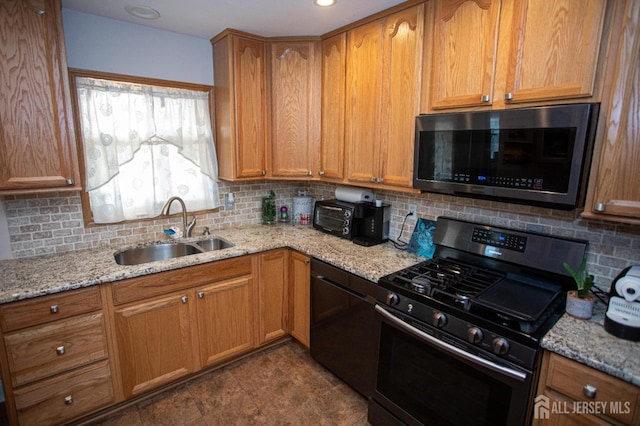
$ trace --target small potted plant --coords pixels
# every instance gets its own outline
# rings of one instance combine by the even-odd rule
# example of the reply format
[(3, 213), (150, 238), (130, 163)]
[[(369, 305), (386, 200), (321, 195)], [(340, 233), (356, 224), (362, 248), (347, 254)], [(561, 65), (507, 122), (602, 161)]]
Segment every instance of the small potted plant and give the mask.
[(572, 290), (567, 293), (566, 308), (567, 313), (577, 318), (584, 319), (588, 319), (592, 316), (595, 297), (590, 291), (594, 283), (594, 276), (586, 271), (586, 259), (583, 260), (576, 272), (568, 263), (563, 262), (563, 265), (573, 278), (577, 286), (577, 290)]

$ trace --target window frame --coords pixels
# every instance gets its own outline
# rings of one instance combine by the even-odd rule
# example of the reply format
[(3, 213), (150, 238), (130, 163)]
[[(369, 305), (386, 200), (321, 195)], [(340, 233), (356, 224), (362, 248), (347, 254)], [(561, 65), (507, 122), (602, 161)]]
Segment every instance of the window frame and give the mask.
[[(215, 119), (214, 104), (215, 88), (214, 86), (137, 76), (73, 68), (69, 68), (69, 80), (74, 127), (77, 143), (77, 151), (82, 190), (80, 191), (83, 219), (85, 227), (105, 226), (158, 220), (155, 218), (149, 218), (130, 220), (112, 223), (95, 223), (91, 208), (89, 194), (86, 190), (86, 179), (84, 149), (84, 142), (82, 138), (81, 123), (77, 96), (76, 77), (82, 77), (109, 80), (127, 83), (157, 86), (207, 92), (209, 96), (209, 112), (212, 130), (214, 129)], [(189, 213), (197, 213), (218, 212), (220, 208), (200, 211)], [(170, 216), (178, 216), (177, 213)]]

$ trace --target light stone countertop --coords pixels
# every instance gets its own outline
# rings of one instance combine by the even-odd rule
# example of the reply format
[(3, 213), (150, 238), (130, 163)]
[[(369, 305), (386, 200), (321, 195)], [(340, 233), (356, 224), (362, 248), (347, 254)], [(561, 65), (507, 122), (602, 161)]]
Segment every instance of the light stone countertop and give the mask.
[[(275, 226), (253, 225), (239, 228), (217, 230), (211, 235), (231, 241), (235, 246), (222, 250), (133, 266), (116, 265), (113, 254), (126, 247), (112, 247), (31, 258), (0, 261), (0, 304), (7, 303), (28, 298), (140, 276), (283, 247), (289, 247), (329, 263), (374, 282), (383, 276), (424, 260), (424, 258), (396, 249), (391, 242), (371, 247), (363, 247), (327, 234), (322, 233), (308, 226), (279, 225)], [(565, 314), (541, 342), (542, 347), (636, 385), (640, 387), (640, 342), (632, 342), (620, 339), (607, 333), (603, 327), (605, 307), (599, 302), (593, 318), (587, 321), (575, 319)], [(194, 237), (186, 241), (196, 240), (203, 237)]]
[[(170, 270), (284, 247), (292, 248), (375, 282), (381, 277), (419, 262), (425, 258), (396, 249), (391, 242), (371, 247), (364, 247), (318, 231), (308, 226), (279, 225), (275, 226), (252, 225), (244, 227), (216, 231), (210, 235), (222, 238), (234, 244), (231, 248), (138, 265), (126, 266), (117, 264), (113, 256), (117, 251), (134, 246), (101, 248), (32, 258), (6, 260), (0, 261), (0, 304), (48, 294)], [(204, 237), (200, 236), (177, 241), (194, 241)]]
[(561, 318), (542, 340), (541, 344), (543, 348), (604, 372), (640, 387), (640, 343), (621, 339), (608, 333), (604, 328), (604, 321), (606, 306), (598, 301), (594, 307), (594, 315), (588, 320), (577, 319), (565, 313)]

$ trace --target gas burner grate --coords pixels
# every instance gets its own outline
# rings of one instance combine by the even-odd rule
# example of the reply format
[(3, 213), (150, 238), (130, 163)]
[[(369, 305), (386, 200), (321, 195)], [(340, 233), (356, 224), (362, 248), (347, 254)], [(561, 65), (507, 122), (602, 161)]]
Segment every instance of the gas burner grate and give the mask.
[(392, 282), (418, 294), (429, 296), (452, 305), (460, 305), (468, 309), (468, 301), (496, 282), (503, 278), (503, 274), (469, 265), (440, 258), (435, 258), (418, 264), (393, 274), (389, 277)]

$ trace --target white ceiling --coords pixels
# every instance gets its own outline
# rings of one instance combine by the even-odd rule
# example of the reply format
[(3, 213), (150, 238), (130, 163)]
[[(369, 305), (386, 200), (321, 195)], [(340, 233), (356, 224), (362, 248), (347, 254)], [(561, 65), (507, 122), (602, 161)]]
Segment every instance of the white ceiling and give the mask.
[[(62, 7), (86, 13), (207, 39), (211, 38), (226, 28), (231, 28), (263, 36), (320, 35), (362, 18), (403, 2), (403, 0), (338, 0), (334, 6), (326, 8), (316, 7), (312, 0), (62, 0)], [(156, 20), (147, 20), (131, 16), (124, 10), (127, 5), (152, 7), (160, 13), (161, 17)]]

